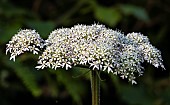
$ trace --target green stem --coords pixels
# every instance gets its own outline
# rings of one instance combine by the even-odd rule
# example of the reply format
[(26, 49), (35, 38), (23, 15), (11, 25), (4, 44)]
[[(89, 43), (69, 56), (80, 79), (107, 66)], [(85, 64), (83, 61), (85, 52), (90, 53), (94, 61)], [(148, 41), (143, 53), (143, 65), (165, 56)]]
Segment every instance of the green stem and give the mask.
[(98, 76), (98, 72), (100, 71), (96, 70), (91, 70), (91, 84), (92, 98), (92, 105), (100, 105), (100, 81)]

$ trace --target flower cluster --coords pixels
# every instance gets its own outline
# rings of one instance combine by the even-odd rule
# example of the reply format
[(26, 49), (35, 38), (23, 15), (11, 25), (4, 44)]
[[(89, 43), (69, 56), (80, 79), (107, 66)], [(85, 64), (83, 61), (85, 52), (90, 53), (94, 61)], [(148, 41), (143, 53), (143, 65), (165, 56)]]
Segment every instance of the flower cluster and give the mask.
[(137, 73), (140, 77), (143, 73), (143, 68), (140, 64), (146, 61), (150, 63), (156, 67), (160, 66), (164, 69), (163, 65), (160, 51), (150, 44), (149, 39), (145, 36), (139, 33), (130, 33), (126, 35), (122, 34), (121, 32), (106, 28), (104, 25), (92, 24), (94, 25), (76, 25), (70, 28), (63, 28), (52, 31), (47, 40), (43, 41), (39, 36), (34, 30), (22, 30), (14, 36), (7, 46), (7, 51), (11, 52), (11, 59), (15, 60), (15, 56), (19, 55), (25, 51), (30, 51), (37, 55), (39, 48), (46, 46), (41, 56), (39, 56), (38, 64), (37, 69), (43, 69), (47, 67), (54, 69), (60, 68), (61, 67), (67, 70), (73, 66), (80, 65), (85, 65), (89, 66), (93, 70), (100, 70), (110, 72), (114, 74), (119, 75), (122, 79), (126, 78), (133, 83), (136, 83), (135, 80)]
[(38, 54), (38, 53), (40, 50), (41, 47), (42, 49), (44, 45), (43, 44), (43, 38), (42, 40), (40, 36), (35, 30), (31, 30), (25, 29), (27, 30), (22, 30), (17, 33), (17, 34), (13, 36), (11, 41), (8, 42), (10, 43), (5, 45), (7, 45), (6, 50), (6, 55), (8, 52), (11, 53), (10, 61), (12, 58), (15, 62), (15, 57), (27, 51), (33, 52), (33, 54)]

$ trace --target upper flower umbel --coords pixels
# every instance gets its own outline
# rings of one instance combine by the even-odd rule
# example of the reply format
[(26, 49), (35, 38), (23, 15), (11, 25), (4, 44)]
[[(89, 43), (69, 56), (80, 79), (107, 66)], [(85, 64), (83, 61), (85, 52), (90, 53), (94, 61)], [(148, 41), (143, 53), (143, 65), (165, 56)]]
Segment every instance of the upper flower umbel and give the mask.
[[(66, 71), (73, 66), (80, 65), (87, 65), (93, 70), (98, 70), (107, 71), (120, 76), (122, 79), (126, 78), (133, 83), (135, 83), (136, 73), (140, 76), (143, 74), (143, 67), (140, 65), (145, 61), (152, 64), (156, 67), (160, 66), (164, 69), (163, 65), (160, 51), (150, 44), (149, 39), (145, 36), (139, 33), (130, 33), (125, 35), (120, 32), (108, 29), (103, 25), (99, 25), (95, 24), (90, 26), (82, 25), (76, 25), (71, 28), (63, 28), (55, 30), (49, 35), (48, 39), (43, 42), (40, 37), (34, 34), (28, 34), (35, 37), (31, 39), (25, 38), (27, 36), (25, 31), (21, 30), (18, 34), (14, 36), (7, 46), (7, 51), (11, 52), (11, 58), (15, 58), (15, 56), (20, 54), (29, 49), (29, 51), (34, 51), (34, 53), (40, 50), (36, 47), (41, 47), (46, 46), (45, 50), (39, 58), (37, 69), (43, 69), (47, 67), (54, 69), (66, 67)], [(29, 46), (26, 42), (28, 41), (31, 43), (32, 47), (34, 46), (37, 50), (30, 50)], [(23, 36), (25, 40), (23, 42)], [(19, 45), (21, 47), (18, 47), (18, 43)]]

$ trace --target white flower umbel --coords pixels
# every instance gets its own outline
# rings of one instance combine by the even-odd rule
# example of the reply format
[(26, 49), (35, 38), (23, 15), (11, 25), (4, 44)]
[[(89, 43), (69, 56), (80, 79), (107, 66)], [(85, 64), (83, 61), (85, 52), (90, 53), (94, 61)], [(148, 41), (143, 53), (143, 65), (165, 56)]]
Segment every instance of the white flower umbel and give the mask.
[(145, 36), (139, 33), (130, 33), (126, 35), (122, 34), (121, 32), (106, 28), (104, 25), (92, 24), (94, 25), (76, 25), (70, 28), (63, 28), (52, 31), (47, 40), (43, 41), (39, 36), (34, 30), (22, 30), (14, 36), (7, 46), (7, 52), (9, 51), (11, 54), (11, 59), (15, 60), (15, 56), (19, 55), (25, 51), (30, 51), (36, 54), (41, 47), (45, 46), (42, 55), (39, 57), (37, 69), (43, 69), (47, 67), (54, 69), (61, 68), (66, 68), (66, 71), (73, 66), (80, 65), (84, 65), (89, 66), (92, 70), (96, 70), (107, 71), (108, 73), (112, 73), (118, 75), (122, 78), (125, 79), (125, 78), (132, 82), (132, 84), (135, 83), (135, 77), (143, 75), (143, 67), (140, 65), (145, 61), (150, 63), (156, 67), (161, 67), (165, 69), (163, 65), (160, 51), (150, 44), (149, 39)]
[(27, 29), (26, 30), (22, 30), (17, 33), (17, 34), (13, 36), (11, 42), (10, 40), (8, 44), (5, 45), (7, 45), (6, 50), (6, 55), (8, 52), (11, 54), (10, 61), (12, 58), (15, 62), (15, 57), (27, 51), (29, 51), (33, 53), (34, 54), (38, 54), (38, 53), (40, 50), (41, 47), (42, 49), (44, 45), (43, 44), (43, 38), (42, 40), (40, 36), (35, 30), (31, 30)]

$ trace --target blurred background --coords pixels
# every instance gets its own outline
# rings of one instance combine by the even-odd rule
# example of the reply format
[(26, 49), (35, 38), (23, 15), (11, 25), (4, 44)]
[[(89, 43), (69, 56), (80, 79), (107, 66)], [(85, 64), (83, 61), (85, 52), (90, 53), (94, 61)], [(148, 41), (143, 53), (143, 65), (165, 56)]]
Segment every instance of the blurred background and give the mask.
[(91, 92), (90, 88), (89, 74), (87, 74), (77, 78), (72, 78), (82, 74), (88, 70), (84, 68), (75, 67), (68, 71), (60, 69), (55, 71), (50, 69), (36, 70), (35, 67), (37, 63), (38, 55), (34, 55), (30, 53), (25, 53), (17, 58), (15, 62), (9, 60), (9, 55), (5, 55), (5, 49), (6, 45), (13, 35), (17, 33), (19, 29), (27, 29), (25, 28), (35, 29), (39, 32), (42, 38), (46, 39), (52, 30), (63, 27), (71, 27), (77, 24), (85, 24), (89, 25), (95, 23), (104, 24), (109, 28), (122, 31), (125, 34), (133, 32), (140, 32), (149, 37), (151, 43), (161, 51), (166, 71), (165, 71), (160, 68), (155, 68), (149, 64), (145, 64), (145, 71), (144, 75), (137, 79), (138, 85), (132, 85), (125, 80), (123, 80), (116, 76), (102, 72), (100, 77), (106, 81), (101, 81), (101, 105), (170, 105), (170, 65), (169, 46), (170, 20), (170, 0), (0, 0), (0, 105), (16, 105), (20, 104), (27, 105), (91, 105)]

